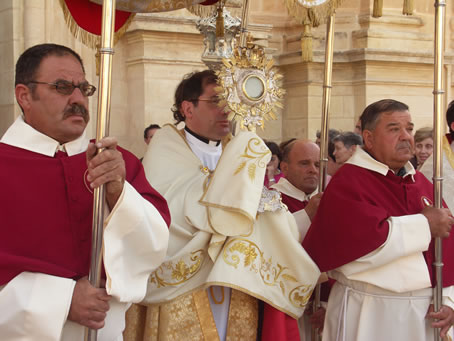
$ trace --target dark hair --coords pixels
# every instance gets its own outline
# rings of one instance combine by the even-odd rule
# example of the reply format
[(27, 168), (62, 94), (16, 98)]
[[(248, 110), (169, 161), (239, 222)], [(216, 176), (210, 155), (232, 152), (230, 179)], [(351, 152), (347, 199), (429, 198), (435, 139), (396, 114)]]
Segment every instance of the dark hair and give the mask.
[(148, 135), (148, 131), (154, 129), (160, 129), (161, 127), (157, 124), (153, 124), (149, 125), (146, 129), (145, 127), (144, 134), (144, 138), (145, 140), (148, 136), (146, 135)]
[(296, 140), (296, 138), (291, 138), (289, 139), (284, 141), (279, 144), (279, 147), (281, 155), (283, 155), (284, 149), (285, 149), (287, 145)]
[(16, 63), (15, 80), (15, 86), (19, 84), (30, 85), (30, 88), (33, 92), (33, 88), (30, 83), (31, 81), (35, 80), (36, 74), (43, 59), (49, 56), (56, 56), (60, 57), (68, 55), (74, 56), (79, 62), (85, 74), (85, 71), (81, 57), (76, 52), (69, 48), (61, 45), (53, 44), (40, 44), (32, 47), (23, 52)]
[(175, 92), (175, 100), (174, 104), (172, 108), (173, 116), (177, 124), (180, 122), (185, 120), (185, 116), (181, 111), (181, 105), (183, 101), (190, 101), (197, 105), (197, 101), (203, 92), (205, 87), (210, 84), (216, 84), (218, 79), (214, 71), (210, 70), (205, 70), (200, 72), (195, 72), (185, 75), (183, 79), (178, 86)]
[(291, 152), (291, 151), (297, 140), (298, 139), (294, 139), (290, 141), (289, 141), (282, 149), (281, 153), (282, 157), (281, 161), (287, 162), (288, 164), (289, 160), (289, 155)]
[(266, 146), (269, 148), (272, 154), (272, 155), (276, 155), (279, 159), (280, 161), (281, 159), (281, 152), (279, 147), (275, 142), (269, 141), (265, 141)]
[(449, 130), (452, 138), (454, 139), (454, 131), (451, 127), (451, 126), (454, 121), (454, 99), (453, 102), (452, 100), (448, 106), (448, 108), (446, 114), (446, 120), (449, 127)]
[(354, 145), (362, 145), (362, 137), (359, 135), (355, 133), (351, 132), (343, 132), (333, 138), (332, 142), (334, 143), (338, 141), (342, 142), (346, 148), (349, 148)]
[(335, 163), (336, 159), (334, 154), (335, 148), (334, 144), (332, 140), (331, 140), (329, 141), (328, 142), (328, 157), (330, 157)]
[(388, 113), (396, 111), (400, 112), (409, 110), (409, 107), (405, 104), (401, 102), (391, 99), (384, 99), (379, 101), (378, 101), (371, 104), (366, 107), (360, 117), (361, 123), (361, 127), (362, 131), (367, 130), (373, 131), (377, 124), (378, 120), (382, 113)]

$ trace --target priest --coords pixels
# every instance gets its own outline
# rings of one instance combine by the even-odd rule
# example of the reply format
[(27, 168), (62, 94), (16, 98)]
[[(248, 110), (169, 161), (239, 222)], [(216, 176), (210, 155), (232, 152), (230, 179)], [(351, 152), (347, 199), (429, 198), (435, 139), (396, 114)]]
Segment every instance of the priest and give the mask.
[[(362, 112), (361, 121), (364, 147), (358, 149), (349, 160), (334, 176), (324, 194), (311, 226), (302, 244), (323, 271), (328, 271), (328, 275), (336, 280), (329, 297), (323, 335), (323, 340), (403, 340), (422, 341), (433, 340), (435, 327), (441, 328), (441, 337), (446, 335), (453, 321), (454, 296), (453, 292), (454, 276), (453, 260), (454, 240), (449, 234), (454, 220), (447, 208), (438, 209), (433, 207), (433, 186), (422, 174), (415, 170), (409, 161), (412, 156), (413, 144), (413, 125), (407, 104), (390, 99), (386, 99), (371, 104)], [(435, 237), (443, 237), (443, 305), (438, 313), (433, 312), (432, 299), (432, 288), (435, 282), (433, 267)]]
[[(0, 204), (3, 213), (0, 234), (0, 303), (3, 308), (0, 317), (0, 335), (3, 340), (82, 340), (85, 327), (99, 330), (97, 340), (121, 340), (125, 312), (130, 303), (142, 300), (146, 292), (147, 281), (149, 274), (163, 262), (167, 247), (170, 217), (166, 202), (147, 182), (141, 163), (134, 155), (118, 146), (115, 137), (107, 137), (95, 143), (89, 141), (85, 135), (85, 129), (89, 121), (88, 97), (94, 94), (96, 88), (87, 82), (82, 61), (77, 53), (66, 47), (54, 44), (41, 44), (29, 48), (21, 55), (16, 64), (15, 95), (22, 112), (1, 139), (0, 146), (2, 194)], [(103, 244), (103, 252), (105, 287), (96, 289), (87, 280), (90, 262), (93, 203), (93, 189), (105, 184), (107, 206)]]
[[(301, 316), (319, 275), (319, 270), (301, 247), (299, 230), (293, 217), (282, 203), (278, 192), (264, 188), (263, 181), (271, 154), (265, 144), (254, 132), (241, 131), (231, 137), (228, 114), (219, 103), (216, 90), (217, 78), (214, 72), (208, 70), (187, 75), (177, 88), (175, 95), (174, 117), (178, 123), (184, 122), (184, 129), (179, 129), (172, 125), (166, 125), (154, 135), (143, 161), (147, 176), (155, 188), (167, 199), (172, 216), (169, 246), (166, 261), (151, 276), (147, 296), (143, 303), (147, 313), (142, 320), (145, 329), (136, 328), (134, 337), (150, 340), (164, 340), (169, 337), (180, 340), (256, 340), (258, 324), (257, 299), (261, 300), (295, 318)], [(143, 307), (138, 306), (135, 313), (139, 314)]]

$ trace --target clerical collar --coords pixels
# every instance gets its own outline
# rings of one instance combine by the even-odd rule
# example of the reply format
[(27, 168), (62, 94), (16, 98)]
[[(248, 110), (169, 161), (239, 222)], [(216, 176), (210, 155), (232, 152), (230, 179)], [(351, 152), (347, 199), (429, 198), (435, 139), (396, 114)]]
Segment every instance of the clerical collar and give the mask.
[(210, 140), (197, 134), (191, 130), (186, 126), (183, 128), (190, 134), (199, 140), (209, 145), (213, 146), (217, 146), (219, 145), (221, 141), (219, 140)]

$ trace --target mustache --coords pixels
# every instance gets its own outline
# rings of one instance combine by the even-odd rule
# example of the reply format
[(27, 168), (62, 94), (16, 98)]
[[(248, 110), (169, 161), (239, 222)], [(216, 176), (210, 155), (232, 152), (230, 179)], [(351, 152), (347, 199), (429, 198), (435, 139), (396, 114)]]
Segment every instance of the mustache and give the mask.
[(411, 150), (412, 148), (411, 149), (411, 144), (407, 141), (401, 141), (403, 142), (399, 142), (396, 146), (396, 149), (400, 149), (407, 148)]
[(71, 116), (77, 115), (83, 117), (84, 121), (88, 123), (89, 118), (89, 114), (87, 108), (80, 104), (74, 103), (66, 108), (63, 114), (63, 119), (65, 119)]

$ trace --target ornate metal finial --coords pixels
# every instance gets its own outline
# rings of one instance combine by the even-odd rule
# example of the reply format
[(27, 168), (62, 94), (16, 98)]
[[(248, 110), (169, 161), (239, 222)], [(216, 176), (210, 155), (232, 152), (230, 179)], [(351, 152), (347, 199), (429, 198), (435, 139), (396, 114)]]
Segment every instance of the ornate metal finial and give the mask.
[[(199, 31), (203, 34), (205, 49), (202, 55), (202, 60), (209, 68), (214, 69), (219, 68), (223, 58), (229, 58), (232, 54), (235, 47), (235, 37), (239, 30), (241, 23), (239, 19), (232, 17), (229, 11), (225, 8), (221, 9), (215, 10), (212, 15), (198, 20), (196, 26)], [(223, 22), (224, 28), (224, 34), (223, 36), (216, 34), (217, 30), (217, 21), (218, 25)], [(218, 13), (222, 15), (223, 20), (218, 19)]]

